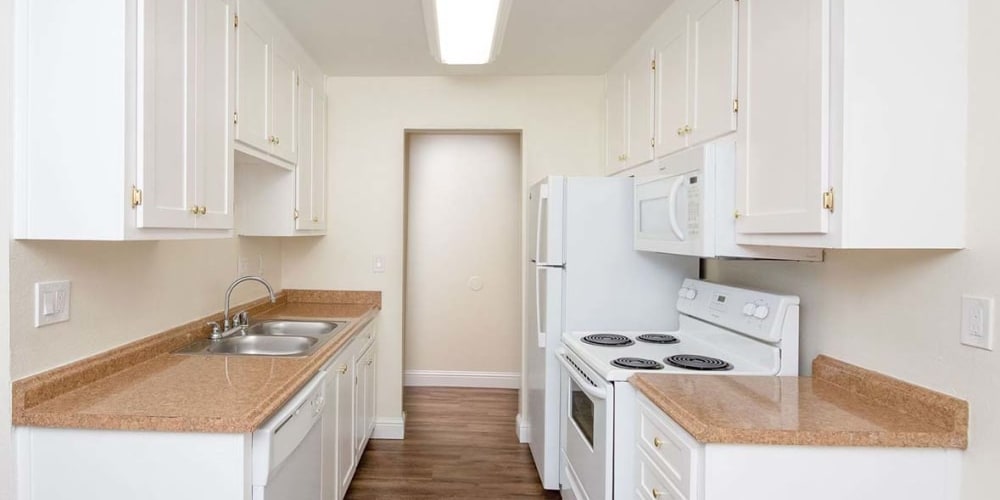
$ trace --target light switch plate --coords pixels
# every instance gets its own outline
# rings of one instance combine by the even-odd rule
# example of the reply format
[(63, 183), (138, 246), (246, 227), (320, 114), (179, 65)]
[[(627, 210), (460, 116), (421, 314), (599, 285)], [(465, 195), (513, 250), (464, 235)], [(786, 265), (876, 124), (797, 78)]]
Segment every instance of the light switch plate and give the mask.
[(993, 298), (962, 295), (961, 343), (970, 346), (992, 351), (993, 337), (993, 318), (994, 302)]
[(373, 258), (372, 273), (385, 273), (385, 257), (382, 255), (374, 255)]
[(55, 323), (64, 322), (70, 320), (70, 281), (54, 281), (50, 282), (39, 282), (35, 284), (35, 316), (34, 327), (40, 327)]

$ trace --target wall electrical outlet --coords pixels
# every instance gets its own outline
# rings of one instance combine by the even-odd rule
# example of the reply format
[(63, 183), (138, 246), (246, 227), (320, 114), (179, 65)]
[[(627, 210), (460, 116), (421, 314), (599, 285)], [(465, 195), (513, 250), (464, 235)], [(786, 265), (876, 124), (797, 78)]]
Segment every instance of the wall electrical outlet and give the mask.
[(55, 323), (64, 322), (70, 320), (70, 281), (35, 282), (35, 317), (34, 326), (39, 327)]
[(994, 299), (990, 297), (982, 297), (962, 295), (961, 343), (967, 345), (987, 350), (993, 350), (993, 321)]

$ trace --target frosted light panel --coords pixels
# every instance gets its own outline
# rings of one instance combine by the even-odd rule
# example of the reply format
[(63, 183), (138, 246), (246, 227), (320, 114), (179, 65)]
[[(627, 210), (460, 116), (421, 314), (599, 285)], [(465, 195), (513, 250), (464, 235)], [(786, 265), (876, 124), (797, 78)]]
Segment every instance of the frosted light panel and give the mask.
[(436, 0), (435, 5), (441, 61), (446, 64), (484, 64), (489, 62), (499, 13), (500, 0)]

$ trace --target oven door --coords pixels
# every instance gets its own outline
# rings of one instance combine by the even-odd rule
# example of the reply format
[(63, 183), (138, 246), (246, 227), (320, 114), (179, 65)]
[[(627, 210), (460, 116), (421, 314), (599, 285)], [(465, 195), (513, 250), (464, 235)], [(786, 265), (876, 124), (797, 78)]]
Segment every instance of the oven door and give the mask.
[(563, 499), (573, 498), (597, 500), (610, 499), (612, 495), (613, 449), (613, 406), (614, 392), (613, 385), (600, 377), (571, 352), (565, 349), (558, 354), (561, 365), (561, 412), (564, 431), (562, 451), (565, 460), (561, 487)]

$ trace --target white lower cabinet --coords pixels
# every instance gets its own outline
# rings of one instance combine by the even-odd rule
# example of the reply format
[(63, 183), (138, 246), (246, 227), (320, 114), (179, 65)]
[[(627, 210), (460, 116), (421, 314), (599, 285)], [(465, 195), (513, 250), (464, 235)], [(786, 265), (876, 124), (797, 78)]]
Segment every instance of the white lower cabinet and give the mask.
[(633, 449), (635, 461), (633, 481), (636, 498), (668, 500), (881, 500), (887, 498), (917, 500), (958, 500), (959, 494), (961, 452), (952, 449), (766, 445), (700, 443), (640, 393), (638, 400), (636, 443)]
[(323, 419), (322, 471), (323, 475), (322, 500), (339, 500), (345, 496), (361, 456), (374, 428), (374, 412), (375, 390), (374, 380), (375, 358), (375, 336), (376, 326), (373, 321), (354, 340), (326, 365), (327, 376), (325, 413)]

